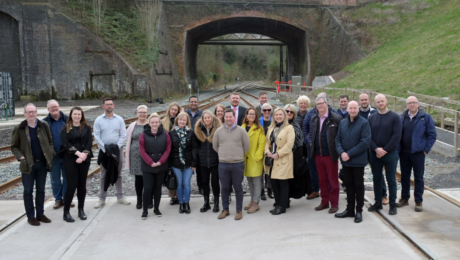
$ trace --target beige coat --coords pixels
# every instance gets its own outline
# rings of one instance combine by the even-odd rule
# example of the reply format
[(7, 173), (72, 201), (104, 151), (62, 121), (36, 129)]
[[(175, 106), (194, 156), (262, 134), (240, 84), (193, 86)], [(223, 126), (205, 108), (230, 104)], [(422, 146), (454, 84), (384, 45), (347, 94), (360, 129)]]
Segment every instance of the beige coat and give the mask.
[[(271, 174), (271, 178), (284, 180), (293, 178), (293, 148), (295, 140), (295, 132), (293, 127), (290, 124), (283, 127), (280, 133), (275, 132), (275, 137), (278, 133), (277, 141), (276, 139), (277, 148), (276, 153), (278, 153), (279, 157), (278, 159), (274, 160), (273, 167)], [(272, 131), (273, 133), (274, 128), (270, 127), (267, 132), (265, 143), (265, 149), (264, 154), (271, 152), (269, 148), (270, 146), (270, 136)], [(264, 166), (265, 173), (268, 174), (270, 171), (270, 167)]]

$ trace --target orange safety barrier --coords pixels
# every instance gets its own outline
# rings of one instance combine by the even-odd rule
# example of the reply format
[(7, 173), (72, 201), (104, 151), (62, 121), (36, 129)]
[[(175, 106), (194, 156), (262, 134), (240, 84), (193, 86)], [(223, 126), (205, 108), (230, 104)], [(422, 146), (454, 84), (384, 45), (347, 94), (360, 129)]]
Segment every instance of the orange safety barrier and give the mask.
[(292, 92), (292, 86), (283, 86), (282, 90), (281, 88), (280, 90), (280, 84), (287, 84), (291, 85), (292, 83), (292, 81), (284, 82), (275, 81), (275, 83), (277, 86), (278, 93), (279, 92)]

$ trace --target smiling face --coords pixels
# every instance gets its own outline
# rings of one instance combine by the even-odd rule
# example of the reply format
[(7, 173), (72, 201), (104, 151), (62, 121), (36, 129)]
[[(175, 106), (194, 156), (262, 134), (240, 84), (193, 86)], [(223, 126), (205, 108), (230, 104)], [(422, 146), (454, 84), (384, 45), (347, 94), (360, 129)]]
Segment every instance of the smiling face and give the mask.
[(419, 108), (419, 104), (417, 98), (413, 96), (411, 96), (407, 99), (406, 103), (406, 107), (409, 109), (410, 113), (414, 115), (418, 110)]
[(79, 125), (82, 117), (82, 112), (80, 110), (74, 109), (72, 112), (71, 116), (73, 123)]
[(269, 119), (271, 115), (272, 109), (271, 109), (267, 107), (263, 108), (262, 107), (262, 112), (264, 119)]
[(203, 115), (203, 120), (204, 124), (208, 127), (212, 125), (212, 120), (213, 122), (212, 116), (209, 114), (207, 113)]
[(299, 110), (302, 112), (306, 111), (309, 105), (307, 101), (303, 100), (299, 101)]
[(60, 108), (58, 103), (56, 102), (52, 102), (48, 104), (48, 110), (51, 116), (54, 117), (59, 117), (60, 115)]
[(151, 128), (151, 130), (156, 132), (158, 129), (160, 125), (160, 119), (157, 117), (151, 117), (149, 121), (149, 125)]
[(277, 110), (279, 111), (276, 111), (274, 115), (275, 121), (276, 123), (280, 123), (284, 121), (285, 117), (285, 115), (282, 110)]
[(286, 112), (288, 119), (288, 120), (292, 120), (294, 116), (294, 113), (291, 108), (287, 107), (289, 108), (286, 108), (285, 112)]
[(188, 117), (185, 115), (181, 116), (179, 119), (178, 117), (178, 121), (177, 125), (180, 127), (178, 128), (183, 128), (187, 125), (188, 121)]
[(348, 100), (347, 98), (340, 98), (339, 102), (340, 104), (340, 106), (342, 110), (346, 110), (348, 106), (349, 101)]
[(347, 109), (350, 117), (352, 118), (356, 118), (358, 116), (359, 112), (359, 107), (357, 102), (356, 101), (352, 101), (350, 102), (349, 103)]
[(109, 100), (105, 101), (103, 105), (102, 106), (102, 107), (106, 113), (110, 114), (111, 113), (112, 113), (115, 106), (115, 105), (112, 100)]
[(219, 107), (216, 108), (216, 115), (219, 119), (223, 119), (224, 115), (224, 108), (219, 106)]
[(240, 100), (240, 96), (235, 94), (232, 94), (229, 99), (230, 102), (233, 107), (237, 107), (239, 104)]
[(247, 114), (247, 118), (248, 122), (253, 123), (256, 119), (256, 110), (252, 108), (250, 108), (246, 111), (248, 111)]
[(360, 105), (362, 109), (367, 110), (367, 109), (369, 106), (369, 101), (370, 103), (369, 96), (365, 93), (361, 94), (360, 93), (359, 99)]
[(235, 122), (235, 117), (232, 112), (226, 112), (224, 115), (225, 122), (227, 126), (228, 127), (232, 127)]
[(37, 111), (36, 107), (32, 106), (34, 105), (30, 105), (28, 106), (27, 106), (25, 110), (24, 115), (28, 121), (34, 121), (36, 119)]
[(170, 117), (174, 117), (177, 116), (178, 112), (179, 112), (179, 108), (176, 106), (172, 106), (169, 111), (169, 112)]
[(316, 108), (317, 108), (320, 115), (324, 115), (327, 112), (328, 108), (328, 103), (323, 99), (319, 99), (316, 104)]
[(147, 118), (147, 110), (144, 108), (140, 108), (137, 112), (138, 119), (143, 121), (144, 120), (148, 119)]
[(388, 102), (385, 96), (380, 94), (375, 97), (375, 105), (378, 109), (383, 111), (384, 110), (387, 108), (387, 104)]
[(268, 95), (264, 94), (260, 96), (259, 95), (259, 99), (260, 105), (262, 105), (268, 102)]
[(198, 108), (198, 98), (190, 98), (189, 103), (189, 107), (192, 111), (196, 111)]

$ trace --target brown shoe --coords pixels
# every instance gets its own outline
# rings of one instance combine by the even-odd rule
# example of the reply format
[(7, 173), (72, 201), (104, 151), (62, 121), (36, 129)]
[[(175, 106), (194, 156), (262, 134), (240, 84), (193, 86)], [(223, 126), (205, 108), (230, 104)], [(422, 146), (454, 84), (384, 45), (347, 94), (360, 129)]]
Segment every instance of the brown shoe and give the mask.
[(329, 209), (328, 213), (332, 214), (337, 212), (338, 211), (338, 207), (333, 207)]
[(244, 210), (248, 210), (252, 205), (253, 204), (253, 200), (251, 199), (250, 203), (246, 206), (245, 205)]
[(382, 204), (384, 205), (388, 205), (389, 204), (389, 200), (385, 197), (382, 197)]
[(33, 226), (40, 226), (40, 222), (35, 218), (31, 218), (33, 219), (28, 219), (28, 223)]
[(325, 205), (321, 204), (318, 206), (314, 208), (316, 209), (314, 210), (319, 211), (329, 208), (329, 205)]
[(410, 205), (409, 204), (407, 199), (406, 199), (401, 198), (397, 204), (396, 202), (396, 207), (401, 207)]
[(63, 201), (57, 200), (54, 205), (53, 208), (54, 209), (58, 209), (64, 205)]
[(259, 203), (253, 202), (251, 206), (248, 210), (247, 213), (250, 214), (254, 213), (259, 210)]
[(229, 215), (229, 211), (224, 210), (223, 209), (221, 213), (218, 217), (218, 219), (223, 219), (227, 216)]
[(416, 202), (415, 211), (418, 212), (422, 212), (423, 210), (422, 202)]
[(51, 220), (44, 215), (40, 216), (42, 217), (37, 217), (37, 220), (44, 223), (51, 223)]
[(240, 211), (237, 211), (235, 216), (235, 220), (240, 220), (244, 217), (243, 216), (241, 209)]
[(306, 199), (309, 200), (311, 200), (315, 198), (319, 197), (319, 193), (317, 192), (313, 192), (309, 195), (308, 195)]
[(72, 202), (70, 205), (71, 208), (74, 208), (75, 206), (76, 205)]

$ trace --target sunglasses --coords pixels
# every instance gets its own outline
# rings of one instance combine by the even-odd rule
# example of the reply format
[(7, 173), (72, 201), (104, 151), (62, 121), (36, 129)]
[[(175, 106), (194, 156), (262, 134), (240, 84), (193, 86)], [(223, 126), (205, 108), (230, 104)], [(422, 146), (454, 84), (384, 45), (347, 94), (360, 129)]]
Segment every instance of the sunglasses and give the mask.
[(271, 109), (263, 109), (263, 112), (271, 112)]
[(294, 114), (294, 112), (289, 110), (284, 111), (287, 113)]

